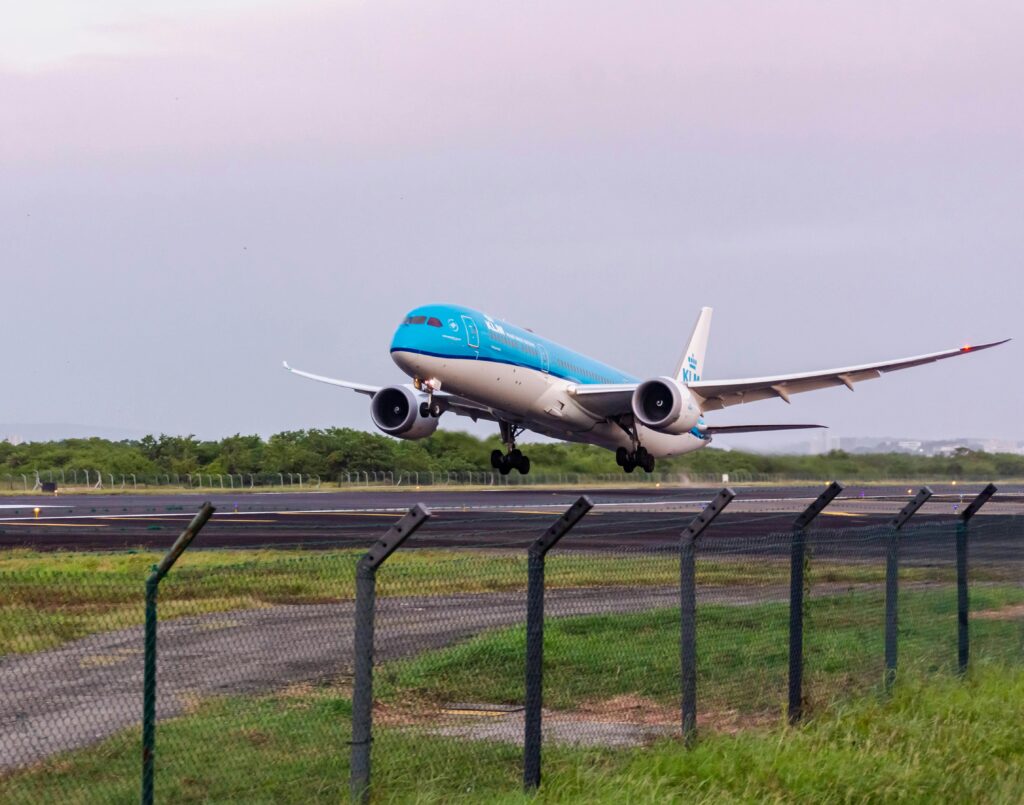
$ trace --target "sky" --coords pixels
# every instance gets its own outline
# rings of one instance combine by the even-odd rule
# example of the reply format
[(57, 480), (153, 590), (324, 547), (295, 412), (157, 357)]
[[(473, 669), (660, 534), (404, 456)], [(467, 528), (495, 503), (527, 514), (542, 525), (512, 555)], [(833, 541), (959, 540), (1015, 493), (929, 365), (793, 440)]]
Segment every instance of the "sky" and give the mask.
[[(643, 377), (671, 372), (702, 305), (716, 309), (705, 379), (744, 377), (849, 365), (1016, 336), (1006, 347), (862, 384), (712, 413), (711, 424), (820, 422), (837, 435), (1024, 439), (1021, 308), (1024, 291), (1024, 80), (1024, 7), (1018, 2), (643, 2), (315, 2), (308, 0), (41, 1), (5, 9), (0, 35), (0, 334), (0, 422), (76, 422), (141, 431), (219, 436), (337, 425), (371, 429), (367, 398), (289, 376), (280, 363), (367, 383), (405, 382), (386, 350), (398, 320), (413, 306), (442, 300), (482, 309)], [(786, 434), (737, 436), (715, 441), (738, 448), (793, 440)]]

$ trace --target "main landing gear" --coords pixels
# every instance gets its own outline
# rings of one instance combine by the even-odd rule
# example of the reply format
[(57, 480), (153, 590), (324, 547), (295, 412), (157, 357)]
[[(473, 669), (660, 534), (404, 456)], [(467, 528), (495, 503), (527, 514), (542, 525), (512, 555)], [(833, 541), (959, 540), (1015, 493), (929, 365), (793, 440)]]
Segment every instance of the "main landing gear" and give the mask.
[(632, 473), (635, 468), (639, 467), (648, 473), (653, 472), (655, 467), (655, 458), (642, 446), (638, 445), (634, 451), (630, 451), (623, 447), (616, 448), (616, 463), (623, 468), (626, 473)]
[(508, 451), (504, 453), (500, 450), (493, 450), (491, 454), (491, 466), (502, 475), (507, 475), (514, 469), (518, 470), (523, 476), (530, 472), (530, 459), (515, 447), (515, 439), (524, 429), (505, 422), (499, 422), (502, 441)]
[(637, 466), (649, 473), (653, 472), (655, 467), (655, 458), (639, 442), (636, 423), (628, 420), (614, 419), (615, 423), (629, 436), (632, 444), (632, 450), (622, 447), (616, 449), (616, 462), (627, 473), (632, 473)]

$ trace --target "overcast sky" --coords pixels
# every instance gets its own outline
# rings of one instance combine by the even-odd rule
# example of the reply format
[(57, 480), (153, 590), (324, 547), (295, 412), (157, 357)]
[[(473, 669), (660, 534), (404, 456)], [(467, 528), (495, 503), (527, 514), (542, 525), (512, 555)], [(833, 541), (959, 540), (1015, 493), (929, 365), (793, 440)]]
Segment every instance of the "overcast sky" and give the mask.
[[(0, 422), (73, 422), (206, 436), (335, 425), (371, 428), (366, 398), (288, 376), (279, 362), (367, 383), (404, 382), (386, 347), (405, 310), (435, 300), (475, 306), (642, 376), (671, 371), (702, 304), (716, 308), (706, 379), (837, 367), (1015, 336), (1009, 346), (865, 384), (716, 412), (711, 422), (821, 422), (840, 435), (1024, 437), (1021, 308), (1024, 298), (1024, 49), (1024, 6), (1017, 0), (979, 4), (912, 2), (387, 2), (318, 3), (275, 0), (41, 0), (5, 9), (0, 34), (0, 332)], [(737, 447), (768, 441), (754, 434), (717, 441)]]

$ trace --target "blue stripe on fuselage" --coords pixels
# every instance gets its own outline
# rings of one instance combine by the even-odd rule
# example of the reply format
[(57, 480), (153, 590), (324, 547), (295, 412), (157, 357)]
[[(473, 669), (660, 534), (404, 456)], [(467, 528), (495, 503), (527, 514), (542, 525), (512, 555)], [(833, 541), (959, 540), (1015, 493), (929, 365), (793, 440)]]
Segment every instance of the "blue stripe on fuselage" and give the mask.
[[(396, 331), (390, 347), (391, 352), (411, 352), (443, 358), (485, 360), (542, 371), (556, 377), (580, 384), (621, 383), (638, 382), (635, 377), (520, 328), (472, 309), (451, 305), (427, 305), (409, 312)], [(471, 347), (467, 338), (468, 321), (476, 326), (476, 347)], [(440, 327), (426, 324), (432, 318), (440, 322)], [(407, 323), (422, 316), (423, 323)]]

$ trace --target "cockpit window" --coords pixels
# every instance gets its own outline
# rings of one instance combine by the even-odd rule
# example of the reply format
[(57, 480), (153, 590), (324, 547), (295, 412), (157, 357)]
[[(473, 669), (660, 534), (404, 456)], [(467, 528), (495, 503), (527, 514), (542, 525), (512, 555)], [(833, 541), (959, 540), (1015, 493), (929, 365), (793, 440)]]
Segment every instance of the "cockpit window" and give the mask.
[(411, 324), (417, 325), (420, 324), (424, 324), (426, 320), (426, 316), (412, 316), (409, 320)]
[(437, 317), (431, 317), (426, 321), (429, 326), (441, 328), (442, 327), (442, 323)]

